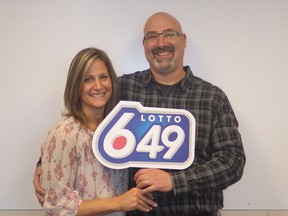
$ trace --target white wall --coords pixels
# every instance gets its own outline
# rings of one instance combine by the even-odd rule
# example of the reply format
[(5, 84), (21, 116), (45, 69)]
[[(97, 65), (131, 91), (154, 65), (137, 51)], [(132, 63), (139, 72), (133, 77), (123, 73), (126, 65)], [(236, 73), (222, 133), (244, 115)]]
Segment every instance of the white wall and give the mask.
[(288, 174), (287, 163), (288, 141), (287, 134), (288, 86), (287, 60), (288, 42), (288, 0), (200, 0), (147, 0), (143, 1), (127, 0), (116, 1), (110, 0), (61, 0), (27, 0), (23, 1), (11, 0), (0, 0), (0, 90), (1, 106), (0, 143), (1, 147), (0, 160), (0, 209), (38, 209), (39, 206), (34, 196), (32, 178), (42, 139), (49, 129), (60, 119), (63, 106), (62, 98), (68, 66), (73, 57), (80, 49), (90, 46), (95, 46), (107, 51), (113, 61), (118, 74), (129, 73), (148, 67), (142, 49), (142, 27), (147, 17), (158, 11), (167, 11), (176, 16), (182, 24), (183, 29), (188, 37), (188, 46), (186, 52), (185, 63), (190, 65), (195, 75), (199, 76), (221, 87), (229, 97), (238, 118), (247, 156), (247, 164), (242, 180), (225, 191), (225, 209), (288, 209), (288, 189), (287, 184)]

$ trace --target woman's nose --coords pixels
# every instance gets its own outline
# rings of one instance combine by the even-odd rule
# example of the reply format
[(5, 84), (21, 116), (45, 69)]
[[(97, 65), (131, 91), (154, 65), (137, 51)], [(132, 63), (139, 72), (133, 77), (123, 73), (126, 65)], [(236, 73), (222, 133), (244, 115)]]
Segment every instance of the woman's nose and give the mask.
[(99, 79), (95, 79), (94, 82), (93, 87), (96, 89), (100, 89), (101, 87), (101, 83)]

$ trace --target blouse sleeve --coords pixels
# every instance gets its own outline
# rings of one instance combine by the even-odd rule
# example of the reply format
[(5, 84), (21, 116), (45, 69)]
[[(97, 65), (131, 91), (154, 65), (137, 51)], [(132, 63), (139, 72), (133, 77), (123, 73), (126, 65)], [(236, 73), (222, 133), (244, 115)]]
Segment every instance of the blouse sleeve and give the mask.
[(46, 192), (43, 207), (46, 215), (76, 215), (77, 210), (81, 200), (78, 193), (75, 189), (74, 184), (78, 165), (77, 156), (77, 149), (76, 145), (77, 139), (77, 130), (75, 130), (75, 124), (71, 123), (67, 124), (63, 121), (51, 130), (48, 134), (41, 148), (42, 168), (42, 177), (41, 182), (42, 186)]

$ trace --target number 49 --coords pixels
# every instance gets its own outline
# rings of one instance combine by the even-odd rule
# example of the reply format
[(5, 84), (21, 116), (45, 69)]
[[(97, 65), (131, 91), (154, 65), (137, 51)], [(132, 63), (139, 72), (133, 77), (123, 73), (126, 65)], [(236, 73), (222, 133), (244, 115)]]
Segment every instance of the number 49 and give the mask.
[[(160, 133), (161, 135), (161, 140), (164, 145), (170, 149), (167, 151), (163, 157), (165, 159), (171, 159), (182, 145), (185, 138), (185, 136), (184, 132), (181, 127), (180, 127), (176, 125), (171, 125), (165, 128), (161, 134), (161, 126), (159, 125), (153, 125), (150, 129), (145, 135), (139, 143), (136, 149), (137, 152), (145, 152), (149, 153), (149, 157), (152, 159), (156, 159), (157, 155), (157, 153), (162, 151), (165, 147), (159, 145), (160, 137)], [(169, 140), (169, 136), (173, 133), (177, 133), (177, 137), (175, 140), (171, 141)]]

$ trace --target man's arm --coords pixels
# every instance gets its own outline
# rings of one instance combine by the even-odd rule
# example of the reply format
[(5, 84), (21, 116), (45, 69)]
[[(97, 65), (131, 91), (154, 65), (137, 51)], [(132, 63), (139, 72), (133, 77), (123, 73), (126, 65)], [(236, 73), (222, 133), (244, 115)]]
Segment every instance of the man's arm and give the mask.
[(33, 179), (33, 183), (35, 191), (35, 194), (37, 198), (40, 205), (43, 206), (45, 193), (44, 189), (41, 186), (41, 175), (42, 171), (41, 164), (42, 162), (40, 157), (38, 163), (37, 161), (36, 169), (34, 173)]

